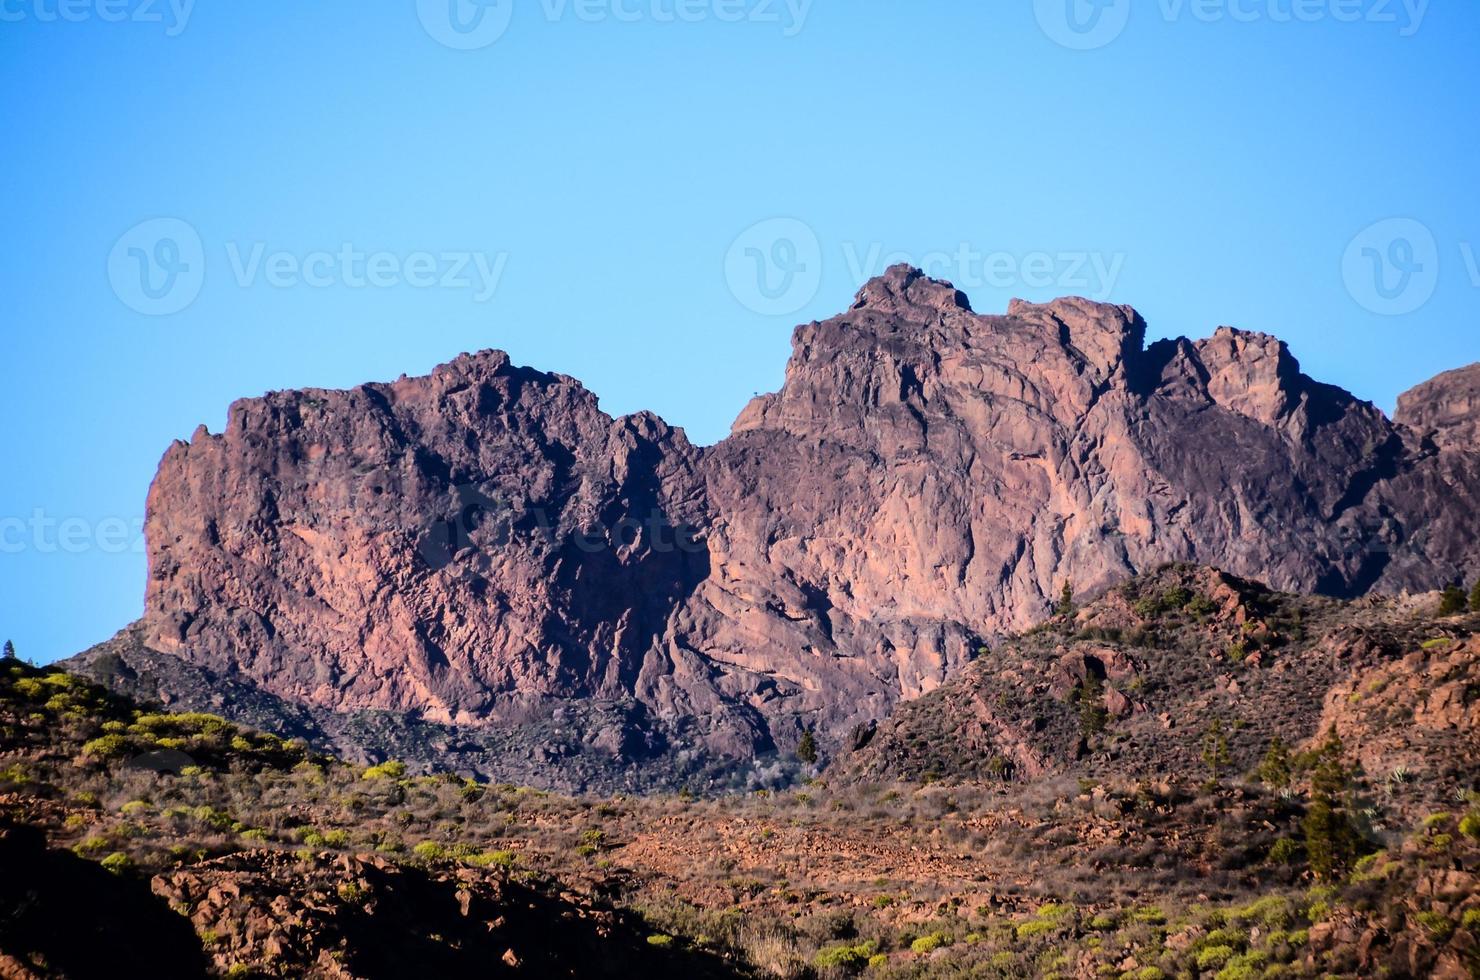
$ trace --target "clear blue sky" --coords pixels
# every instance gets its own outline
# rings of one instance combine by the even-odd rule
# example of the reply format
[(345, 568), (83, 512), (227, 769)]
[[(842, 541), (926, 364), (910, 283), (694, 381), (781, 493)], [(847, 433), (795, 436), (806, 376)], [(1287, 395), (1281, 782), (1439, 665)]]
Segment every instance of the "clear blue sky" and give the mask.
[(0, 204), (6, 378), (0, 489), (0, 634), (40, 661), (67, 655), (106, 637), (140, 614), (146, 564), (130, 538), (161, 452), (202, 422), (219, 432), (230, 400), (288, 386), (342, 386), (424, 371), (466, 349), (506, 348), (517, 362), (579, 376), (614, 414), (651, 408), (701, 442), (717, 441), (748, 397), (779, 385), (793, 324), (842, 310), (864, 277), (897, 252), (965, 285), (978, 311), (1001, 311), (1010, 297), (1087, 293), (1138, 306), (1157, 335), (1204, 335), (1223, 322), (1286, 337), (1308, 371), (1390, 409), (1398, 392), (1448, 367), (1480, 360), (1474, 251), (1480, 244), (1474, 53), (1480, 46), (1480, 11), (1473, 3), (1329, 0), (1238, 0), (1193, 8), (1191, 0), (956, 2), (810, 0), (512, 0), (480, 11), (465, 0), (176, 4), (118, 0), (3, 0), (0, 22), (0, 98), (8, 179)]

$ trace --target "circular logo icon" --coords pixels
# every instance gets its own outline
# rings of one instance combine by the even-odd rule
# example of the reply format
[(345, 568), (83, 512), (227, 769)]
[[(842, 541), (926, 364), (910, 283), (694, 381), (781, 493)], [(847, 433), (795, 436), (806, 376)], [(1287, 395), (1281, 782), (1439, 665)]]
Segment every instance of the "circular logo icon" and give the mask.
[(440, 44), (455, 50), (477, 50), (493, 44), (507, 31), (512, 18), (513, 0), (417, 0), (418, 17), (425, 31)]
[(730, 246), (725, 259), (725, 275), (730, 291), (743, 306), (761, 315), (778, 316), (795, 313), (816, 297), (821, 284), (822, 268), (821, 246), (815, 232), (803, 222), (790, 218), (775, 218), (759, 222), (742, 232)]
[(1358, 304), (1370, 312), (1386, 316), (1399, 316), (1413, 313), (1427, 303), (1437, 289), (1439, 274), (1439, 251), (1433, 232), (1420, 222), (1405, 217), (1376, 222), (1356, 235), (1347, 246), (1342, 261), (1342, 275), (1347, 291)]
[(204, 283), (205, 269), (204, 247), (197, 231), (187, 222), (173, 218), (159, 218), (145, 221), (128, 230), (115, 243), (108, 257), (108, 275), (113, 292), (125, 305), (143, 315), (164, 316), (180, 312), (196, 299)]
[(1042, 31), (1054, 42), (1066, 48), (1081, 51), (1102, 48), (1118, 38), (1127, 25), (1130, 12), (1130, 0), (1034, 0), (1035, 15)]

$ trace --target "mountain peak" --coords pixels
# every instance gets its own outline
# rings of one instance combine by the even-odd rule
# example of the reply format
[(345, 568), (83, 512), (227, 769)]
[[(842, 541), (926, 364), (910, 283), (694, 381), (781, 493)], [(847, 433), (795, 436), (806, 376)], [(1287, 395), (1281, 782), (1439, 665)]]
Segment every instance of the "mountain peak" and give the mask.
[(926, 310), (972, 312), (966, 295), (949, 282), (933, 279), (925, 275), (922, 270), (907, 264), (897, 264), (888, 268), (884, 273), (869, 280), (857, 293), (852, 310), (872, 309), (889, 313), (896, 313)]

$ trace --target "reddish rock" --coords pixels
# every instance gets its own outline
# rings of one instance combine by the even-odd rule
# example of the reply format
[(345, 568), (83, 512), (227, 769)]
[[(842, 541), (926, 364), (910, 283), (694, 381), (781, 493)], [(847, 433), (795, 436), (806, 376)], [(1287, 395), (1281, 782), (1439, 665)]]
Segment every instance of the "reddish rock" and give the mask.
[[(1144, 342), (1145, 324), (1133, 309), (1076, 299), (1012, 304), (1005, 316), (977, 315), (954, 287), (898, 266), (865, 285), (846, 314), (797, 328), (784, 386), (746, 406), (726, 441), (701, 449), (650, 413), (612, 419), (575, 379), (516, 367), (499, 351), (465, 355), (425, 376), (341, 391), (282, 391), (232, 405), (226, 431), (171, 446), (150, 492), (147, 531), (150, 574), (138, 642), (294, 702), (340, 712), (381, 708), (457, 725), (517, 724), (573, 700), (633, 703), (671, 738), (735, 758), (790, 745), (809, 724), (826, 747), (944, 681), (987, 639), (1042, 620), (1065, 582), (1085, 595), (1172, 560), (1214, 564), (1280, 588), (1341, 594), (1431, 587), (1480, 572), (1480, 454), (1473, 452), (1473, 372), (1428, 383), (1405, 396), (1398, 426), (1371, 405), (1306, 377), (1281, 341), (1223, 327), (1211, 339)], [(639, 759), (659, 736), (596, 731), (586, 751)], [(1212, 594), (1221, 616), (1244, 616), (1236, 596)]]

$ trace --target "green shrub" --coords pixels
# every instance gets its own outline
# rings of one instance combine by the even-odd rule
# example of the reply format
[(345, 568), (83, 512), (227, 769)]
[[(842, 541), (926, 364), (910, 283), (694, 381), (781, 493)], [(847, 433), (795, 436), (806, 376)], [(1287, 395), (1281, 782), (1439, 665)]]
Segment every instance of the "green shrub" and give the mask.
[(129, 743), (126, 737), (117, 733), (104, 735), (86, 742), (82, 747), (82, 755), (97, 759), (114, 759), (123, 755), (129, 749)]
[(1444, 915), (1435, 911), (1423, 911), (1416, 916), (1417, 923), (1431, 936), (1438, 942), (1445, 942), (1453, 931), (1454, 927), (1452, 922)]
[(1444, 617), (1456, 615), (1465, 611), (1467, 603), (1464, 591), (1458, 585), (1450, 585), (1442, 591), (1437, 615)]
[(1293, 915), (1292, 903), (1284, 896), (1270, 895), (1259, 899), (1237, 910), (1234, 914), (1234, 919), (1240, 922), (1260, 925), (1267, 930), (1277, 930), (1287, 928)]
[(952, 939), (947, 933), (935, 932), (915, 939), (910, 946), (912, 952), (921, 955), (929, 954), (937, 949), (951, 945)]
[(480, 867), (488, 867), (511, 868), (516, 862), (516, 852), (503, 850), (479, 853), (466, 858), (467, 863)]
[(674, 936), (663, 934), (655, 934), (647, 937), (646, 941), (649, 945), (660, 948), (667, 948), (672, 947), (675, 941)]
[(1017, 925), (1014, 932), (1019, 940), (1029, 939), (1055, 930), (1060, 926), (1056, 921), (1045, 919), (1032, 919)]
[(368, 767), (361, 776), (366, 780), (389, 779), (399, 780), (405, 777), (407, 769), (404, 763), (398, 761), (390, 760), (375, 766)]
[(448, 850), (442, 845), (433, 841), (422, 841), (414, 846), (412, 850), (414, 855), (419, 859), (428, 861), (446, 859)]
[(105, 857), (101, 862), (101, 866), (114, 874), (122, 874), (133, 868), (133, 862), (129, 856), (121, 852), (115, 852)]
[(1217, 611), (1217, 605), (1211, 600), (1199, 592), (1193, 596), (1186, 606), (1186, 610), (1191, 614), (1200, 618), (1206, 617)]
[(825, 948), (816, 953), (812, 962), (814, 967), (820, 970), (831, 969), (839, 969), (851, 972), (859, 971), (865, 968), (876, 953), (876, 946), (872, 942), (858, 945), (842, 945)]
[(1233, 957), (1235, 952), (1232, 947), (1225, 945), (1207, 946), (1197, 953), (1196, 958), (1197, 967), (1201, 970), (1219, 970)]
[(1268, 855), (1268, 861), (1272, 864), (1289, 865), (1295, 863), (1301, 850), (1298, 842), (1292, 838), (1286, 837), (1280, 837), (1272, 846)]
[(1459, 829), (1462, 834), (1474, 840), (1480, 840), (1480, 811), (1471, 811), (1462, 818), (1459, 824)]

